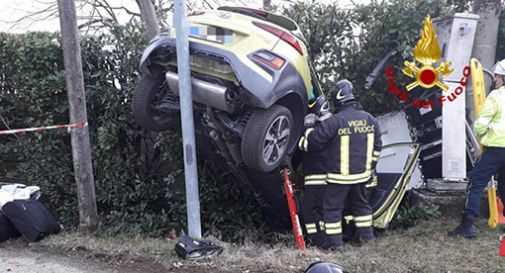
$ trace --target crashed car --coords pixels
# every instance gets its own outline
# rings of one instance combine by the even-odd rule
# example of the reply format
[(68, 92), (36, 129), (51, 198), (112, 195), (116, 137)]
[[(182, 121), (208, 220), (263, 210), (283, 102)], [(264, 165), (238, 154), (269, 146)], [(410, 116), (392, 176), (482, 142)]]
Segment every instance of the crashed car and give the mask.
[[(224, 172), (231, 172), (236, 180), (247, 184), (260, 206), (266, 219), (271, 225), (285, 229), (291, 225), (287, 204), (283, 194), (279, 172), (275, 171), (288, 156), (295, 153), (297, 144), (303, 130), (303, 118), (307, 112), (317, 113), (323, 107), (325, 100), (314, 71), (308, 58), (307, 44), (296, 23), (286, 17), (248, 8), (222, 7), (217, 10), (191, 13), (188, 18), (191, 24), (189, 43), (191, 76), (195, 122), (195, 135), (199, 154), (222, 166)], [(167, 30), (153, 39), (145, 50), (140, 63), (140, 70), (143, 76), (134, 92), (132, 109), (135, 119), (140, 126), (150, 131), (180, 130), (180, 113), (175, 32)], [(419, 156), (420, 145), (413, 143), (401, 143), (384, 146), (377, 167), (379, 183), (372, 193), (371, 201), (375, 228), (387, 227), (402, 200)], [(368, 88), (372, 85), (390, 56), (388, 55), (367, 78)]]
[[(202, 152), (221, 154), (236, 164), (265, 173), (275, 170), (295, 148), (303, 129), (303, 118), (309, 109), (322, 101), (322, 93), (315, 78), (315, 74), (308, 60), (307, 44), (297, 24), (288, 18), (260, 10), (238, 7), (222, 7), (216, 10), (201, 12), (194, 12), (187, 17), (191, 25), (189, 39), (190, 61), (197, 141), (197, 148)], [(151, 41), (143, 54), (140, 65), (140, 71), (144, 75), (134, 92), (133, 103), (133, 113), (138, 124), (146, 130), (159, 131), (178, 128), (179, 116), (179, 95), (175, 33), (168, 31), (161, 33)]]

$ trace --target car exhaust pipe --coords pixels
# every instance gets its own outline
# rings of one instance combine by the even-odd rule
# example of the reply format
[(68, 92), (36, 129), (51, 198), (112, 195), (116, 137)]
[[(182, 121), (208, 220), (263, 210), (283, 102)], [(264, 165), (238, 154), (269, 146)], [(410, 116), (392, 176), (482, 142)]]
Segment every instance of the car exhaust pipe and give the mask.
[[(227, 96), (228, 88), (223, 86), (197, 79), (193, 78), (191, 79), (192, 85), (193, 100), (200, 103), (231, 113), (234, 112), (234, 108), (232, 104), (227, 103)], [(180, 95), (179, 86), (179, 78), (178, 74), (168, 71), (165, 75), (169, 88), (174, 94), (178, 96)]]

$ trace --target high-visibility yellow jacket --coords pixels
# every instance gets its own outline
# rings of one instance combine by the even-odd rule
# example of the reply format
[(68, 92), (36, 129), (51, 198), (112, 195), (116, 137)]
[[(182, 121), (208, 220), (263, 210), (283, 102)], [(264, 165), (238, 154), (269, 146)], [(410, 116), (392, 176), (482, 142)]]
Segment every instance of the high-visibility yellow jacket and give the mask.
[(503, 86), (498, 89), (492, 91), (486, 99), (480, 115), (474, 124), (474, 131), (479, 138), (482, 145), (489, 147), (505, 147), (505, 86)]

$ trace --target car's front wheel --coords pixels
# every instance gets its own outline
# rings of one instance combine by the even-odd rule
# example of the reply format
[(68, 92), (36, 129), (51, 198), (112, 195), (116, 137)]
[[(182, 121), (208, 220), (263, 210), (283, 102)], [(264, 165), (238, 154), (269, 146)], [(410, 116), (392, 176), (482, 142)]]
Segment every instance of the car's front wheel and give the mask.
[(261, 109), (255, 110), (248, 121), (244, 131), (241, 148), (242, 158), (247, 166), (254, 169), (265, 172), (271, 171), (278, 167), (286, 155), (291, 137), (293, 137), (293, 120), (291, 112), (285, 107), (280, 105), (274, 105), (265, 110)]
[(170, 91), (165, 83), (165, 80), (163, 76), (152, 78), (154, 77), (144, 76), (137, 85), (133, 95), (132, 108), (134, 117), (138, 125), (147, 130), (154, 131), (161, 131), (170, 129), (173, 124), (173, 114), (167, 111), (166, 107), (163, 107), (164, 103), (169, 102), (171, 96)]

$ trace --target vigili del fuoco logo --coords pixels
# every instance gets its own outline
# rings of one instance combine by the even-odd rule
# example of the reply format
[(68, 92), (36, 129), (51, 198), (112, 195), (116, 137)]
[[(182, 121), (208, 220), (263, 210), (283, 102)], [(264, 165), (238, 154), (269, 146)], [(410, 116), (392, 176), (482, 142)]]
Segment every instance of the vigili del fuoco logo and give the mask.
[[(405, 60), (402, 72), (406, 75), (414, 80), (404, 88), (400, 85), (396, 84), (396, 78), (393, 72), (394, 66), (390, 66), (385, 70), (385, 74), (389, 83), (388, 91), (398, 97), (398, 99), (404, 102), (408, 102), (410, 96), (408, 92), (419, 86), (423, 88), (428, 89), (437, 86), (445, 92), (449, 91), (449, 87), (440, 80), (452, 73), (451, 62), (441, 62), (437, 68), (436, 63), (441, 57), (441, 51), (439, 47), (435, 31), (429, 14), (427, 15), (421, 33), (421, 37), (414, 50), (414, 57), (415, 61), (411, 62)], [(467, 65), (463, 71), (463, 76), (458, 87), (447, 96), (443, 95), (436, 98), (436, 102), (434, 99), (426, 100), (417, 99), (413, 98), (410, 102), (415, 108), (432, 108), (437, 102), (441, 107), (445, 101), (453, 101), (463, 92), (470, 74), (470, 69)], [(420, 68), (416, 65), (416, 61), (421, 64)]]

